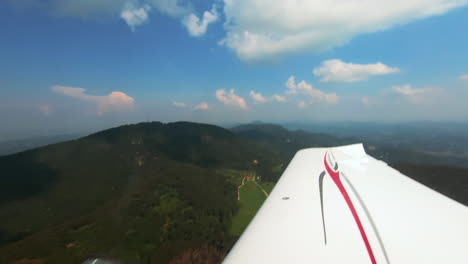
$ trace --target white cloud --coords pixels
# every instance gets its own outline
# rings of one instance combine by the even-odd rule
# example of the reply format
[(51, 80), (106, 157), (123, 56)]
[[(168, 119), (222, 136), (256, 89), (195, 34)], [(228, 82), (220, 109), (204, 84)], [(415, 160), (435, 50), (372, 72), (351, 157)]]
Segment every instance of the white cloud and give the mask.
[(276, 94), (272, 96), (272, 100), (278, 102), (285, 102), (286, 100), (287, 99), (283, 96), (281, 96)]
[(53, 106), (49, 104), (42, 104), (38, 106), (40, 112), (45, 116), (49, 116), (53, 111)]
[(300, 108), (305, 108), (306, 106), (306, 102), (305, 101), (301, 101), (297, 103), (297, 106)]
[(202, 102), (194, 106), (181, 102), (174, 101), (172, 105), (178, 108), (187, 108), (197, 110), (208, 110), (209, 108), (209, 106), (206, 102)]
[(226, 105), (238, 107), (245, 110), (248, 108), (245, 99), (235, 94), (235, 90), (233, 89), (232, 88), (228, 94), (224, 89), (220, 89), (216, 91), (216, 97), (218, 100), (222, 102)]
[(253, 99), (255, 103), (265, 103), (269, 100), (263, 96), (263, 95), (259, 93), (255, 93), (254, 91), (251, 91), (249, 94), (252, 99)]
[(408, 96), (412, 96), (425, 93), (428, 91), (427, 88), (414, 88), (410, 85), (406, 84), (408, 85), (396, 86), (392, 87), (392, 90), (397, 93), (403, 95)]
[(226, 20), (224, 25), (227, 32), (225, 39), (219, 43), (235, 51), (239, 58), (252, 61), (305, 50), (317, 52), (342, 45), (360, 34), (380, 31), (427, 17), (444, 14), (450, 10), (466, 5), (468, 0), (397, 0), (393, 1), (381, 0), (342, 0), (328, 1), (318, 0), (296, 1), (274, 0), (224, 0), (224, 9)]
[(287, 99), (283, 96), (275, 94), (270, 97), (269, 98), (264, 96), (260, 93), (256, 93), (255, 91), (251, 91), (249, 94), (253, 101), (258, 104), (269, 102), (285, 102), (286, 100)]
[(286, 93), (288, 94), (292, 94), (294, 95), (299, 93), (299, 88), (295, 83), (295, 78), (294, 76), (290, 76), (286, 82), (286, 84), (285, 84), (287, 89)]
[(180, 108), (184, 108), (188, 107), (188, 105), (182, 102), (178, 102), (174, 101), (173, 104), (174, 106)]
[(211, 11), (205, 11), (201, 20), (196, 15), (192, 13), (184, 18), (182, 22), (185, 26), (190, 35), (196, 37), (204, 35), (206, 32), (209, 24), (216, 22), (218, 20), (218, 16), (215, 5), (214, 4)]
[(61, 86), (57, 85), (57, 86), (50, 87), (52, 91), (62, 94), (66, 96), (93, 103), (96, 105), (96, 113), (100, 115), (105, 113), (114, 112), (129, 111), (133, 109), (134, 105), (134, 98), (129, 96), (124, 93), (116, 91), (111, 92), (109, 95), (103, 96), (99, 96), (89, 95), (85, 93), (87, 89), (73, 87)]
[(136, 27), (143, 24), (149, 20), (149, 16), (148, 13), (151, 9), (151, 7), (150, 6), (146, 4), (140, 7), (137, 6), (130, 2), (127, 2), (121, 12), (121, 18), (124, 19), (131, 29), (134, 32)]
[(461, 80), (468, 80), (468, 74), (463, 74), (465, 75), (462, 75), (458, 78)]
[(331, 104), (335, 104), (338, 102), (339, 98), (336, 93), (327, 93), (320, 90), (314, 88), (309, 84), (303, 80), (300, 82), (296, 84), (295, 78), (296, 77), (292, 76), (286, 81), (287, 94), (295, 95), (296, 94), (302, 94), (310, 96), (313, 100), (317, 101), (324, 102)]
[(405, 97), (409, 102), (417, 104), (421, 103), (425, 103), (431, 101), (436, 97), (439, 92), (440, 94), (440, 89), (432, 88), (428, 87), (424, 88), (415, 88), (410, 85), (406, 84), (407, 85), (396, 86), (392, 87), (392, 91), (395, 93)]
[(209, 109), (209, 105), (205, 102), (203, 102), (195, 106), (194, 107), (195, 110), (207, 110)]
[(370, 97), (368, 96), (364, 96), (361, 98), (361, 102), (365, 105), (369, 105), (370, 103)]
[(322, 62), (321, 66), (313, 70), (314, 75), (319, 78), (321, 82), (354, 82), (358, 81), (367, 80), (370, 76), (375, 75), (382, 75), (396, 73), (400, 71), (398, 68), (393, 68), (379, 62), (375, 64), (360, 64), (346, 63), (338, 59), (333, 59)]

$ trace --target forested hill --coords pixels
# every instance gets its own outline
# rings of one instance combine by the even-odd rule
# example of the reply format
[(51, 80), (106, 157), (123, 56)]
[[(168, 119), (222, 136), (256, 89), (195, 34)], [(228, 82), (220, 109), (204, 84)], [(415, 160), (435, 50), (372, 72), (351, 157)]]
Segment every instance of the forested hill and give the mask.
[[(406, 163), (426, 165), (433, 165), (463, 167), (468, 168), (468, 158), (437, 155), (401, 146), (397, 147), (390, 145), (385, 139), (378, 141), (374, 139), (370, 142), (365, 140), (351, 137), (341, 137), (328, 134), (301, 130), (289, 130), (279, 125), (263, 123), (253, 123), (251, 124), (241, 125), (231, 128), (231, 131), (246, 139), (262, 144), (273, 146), (284, 154), (284, 158), (291, 156), (300, 149), (312, 147), (327, 147), (358, 143), (363, 143), (367, 153), (372, 156), (388, 163)], [(432, 144), (432, 140), (425, 143)]]
[(250, 140), (263, 144), (272, 146), (276, 149), (281, 150), (281, 152), (286, 158), (290, 158), (299, 150), (304, 148), (319, 147), (329, 147), (348, 144), (359, 143), (357, 140), (350, 138), (341, 138), (321, 133), (313, 133), (300, 130), (291, 131), (281, 126), (273, 124), (255, 124), (251, 124), (241, 125), (231, 128), (231, 131), (244, 138)]
[[(248, 170), (254, 159), (266, 168), (279, 162), (278, 151), (242, 138), (230, 131), (216, 126), (183, 122), (165, 124), (156, 122), (124, 126), (107, 130), (79, 139), (23, 152), (8, 156), (0, 157), (0, 263), (12, 263), (22, 259), (44, 263), (79, 263), (91, 254), (109, 255), (133, 263), (163, 263), (191, 248), (223, 249), (231, 239), (227, 231), (230, 227), (231, 218), (237, 209), (236, 198), (236, 187), (229, 178), (218, 172), (223, 168)], [(280, 171), (264, 177), (278, 178)]]

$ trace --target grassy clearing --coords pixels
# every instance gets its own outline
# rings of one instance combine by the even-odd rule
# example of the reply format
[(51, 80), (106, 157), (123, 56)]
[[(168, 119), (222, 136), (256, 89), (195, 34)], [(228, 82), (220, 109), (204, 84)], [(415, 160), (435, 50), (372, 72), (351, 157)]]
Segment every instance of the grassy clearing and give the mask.
[(216, 172), (228, 177), (229, 181), (230, 182), (231, 182), (237, 186), (241, 184), (244, 172), (245, 173), (247, 172), (238, 170), (231, 169), (221, 169)]
[(231, 234), (236, 236), (240, 236), (254, 216), (263, 203), (266, 198), (262, 191), (260, 189), (254, 182), (248, 181), (240, 190), (240, 195), (239, 208), (237, 212), (232, 219)]
[[(239, 192), (240, 200), (238, 201), (238, 210), (232, 219), (232, 223), (230, 233), (234, 236), (240, 236), (253, 218), (265, 200), (266, 198), (262, 188), (268, 193), (272, 190), (274, 183), (268, 182), (255, 182), (252, 180), (244, 180), (244, 185), (242, 185), (242, 180), (244, 177), (244, 171), (222, 170), (222, 173), (230, 177), (230, 181), (239, 186)], [(255, 177), (255, 173), (250, 173), (248, 174)]]

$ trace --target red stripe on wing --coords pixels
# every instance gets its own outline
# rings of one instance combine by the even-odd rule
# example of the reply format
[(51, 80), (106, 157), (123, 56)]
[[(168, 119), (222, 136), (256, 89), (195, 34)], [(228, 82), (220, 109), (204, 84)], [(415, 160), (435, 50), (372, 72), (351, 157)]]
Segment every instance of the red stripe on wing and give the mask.
[(330, 176), (339, 190), (346, 202), (350, 210), (357, 225), (366, 248), (372, 264), (376, 264), (377, 263), (373, 252), (368, 239), (365, 231), (358, 214), (344, 186), (341, 181), (339, 171), (334, 171), (330, 166), (327, 161), (327, 157), (328, 151), (324, 158), (324, 164), (327, 172)]

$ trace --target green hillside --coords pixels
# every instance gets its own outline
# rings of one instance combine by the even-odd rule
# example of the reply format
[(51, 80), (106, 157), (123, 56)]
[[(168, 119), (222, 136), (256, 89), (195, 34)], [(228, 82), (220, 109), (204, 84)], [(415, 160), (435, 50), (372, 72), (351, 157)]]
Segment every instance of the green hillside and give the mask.
[(189, 248), (207, 245), (223, 248), (232, 240), (229, 233), (232, 215), (237, 211), (236, 185), (216, 170), (223, 168), (249, 170), (252, 160), (261, 160), (263, 165), (271, 168), (280, 161), (273, 162), (277, 157), (270, 149), (239, 137), (227, 130), (214, 126), (182, 122), (166, 124), (155, 122), (120, 127), (100, 132), (81, 139), (49, 146), (0, 158), (0, 194), (0, 218), (2, 222), (0, 229), (0, 263), (11, 263), (17, 259), (39, 260), (45, 263), (78, 263), (93, 254), (114, 257), (133, 263), (153, 263), (155, 259), (167, 261)]

